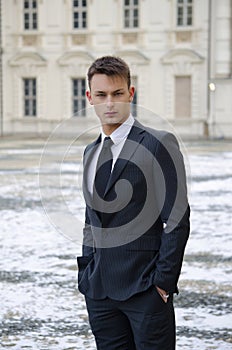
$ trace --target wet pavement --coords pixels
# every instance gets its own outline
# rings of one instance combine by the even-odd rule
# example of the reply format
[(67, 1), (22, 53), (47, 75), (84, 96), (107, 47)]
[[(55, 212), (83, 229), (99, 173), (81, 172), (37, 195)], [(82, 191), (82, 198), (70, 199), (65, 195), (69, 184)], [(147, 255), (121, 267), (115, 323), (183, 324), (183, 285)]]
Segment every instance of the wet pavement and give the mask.
[[(89, 328), (83, 296), (78, 293), (76, 280), (76, 256), (80, 253), (81, 227), (84, 209), (81, 187), (81, 160), (83, 145), (78, 142), (67, 148), (67, 139), (54, 140), (43, 152), (45, 140), (38, 139), (2, 138), (0, 142), (0, 246), (1, 250), (0, 265), (0, 327), (1, 331), (0, 348), (16, 350), (23, 349), (58, 350), (95, 349), (93, 337)], [(180, 294), (175, 297), (177, 328), (177, 349), (232, 349), (232, 253), (232, 214), (232, 144), (222, 140), (213, 141), (185, 142), (190, 193), (192, 232), (188, 243), (179, 286)], [(74, 219), (74, 228), (68, 227), (64, 233), (58, 217), (64, 210), (68, 221), (70, 213)]]

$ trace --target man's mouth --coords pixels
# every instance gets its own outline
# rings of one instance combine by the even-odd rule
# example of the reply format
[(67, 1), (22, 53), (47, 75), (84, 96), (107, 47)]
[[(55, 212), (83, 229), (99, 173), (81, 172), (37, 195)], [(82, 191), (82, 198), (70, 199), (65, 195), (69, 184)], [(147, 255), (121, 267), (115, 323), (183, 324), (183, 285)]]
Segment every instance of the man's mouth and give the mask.
[(105, 112), (105, 115), (109, 117), (115, 116), (117, 113), (116, 111), (107, 111), (109, 112)]

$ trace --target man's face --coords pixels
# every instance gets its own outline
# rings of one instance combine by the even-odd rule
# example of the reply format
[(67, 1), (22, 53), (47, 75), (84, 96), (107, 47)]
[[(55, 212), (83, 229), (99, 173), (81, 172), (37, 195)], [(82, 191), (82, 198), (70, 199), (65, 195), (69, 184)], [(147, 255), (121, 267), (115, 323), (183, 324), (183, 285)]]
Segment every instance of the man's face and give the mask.
[(91, 81), (91, 90), (86, 92), (86, 95), (91, 105), (94, 105), (95, 110), (102, 124), (103, 128), (108, 126), (115, 129), (129, 117), (130, 111), (130, 103), (133, 99), (134, 91), (134, 87), (128, 88), (127, 82), (121, 76), (116, 76), (110, 77), (104, 74), (95, 74)]

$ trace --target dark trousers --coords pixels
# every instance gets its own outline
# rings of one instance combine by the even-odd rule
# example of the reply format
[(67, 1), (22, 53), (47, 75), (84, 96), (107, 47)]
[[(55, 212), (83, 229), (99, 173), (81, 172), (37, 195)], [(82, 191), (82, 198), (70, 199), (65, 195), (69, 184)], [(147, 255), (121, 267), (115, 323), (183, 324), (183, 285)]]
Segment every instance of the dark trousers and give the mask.
[(89, 320), (92, 331), (95, 337), (96, 344), (98, 350), (175, 350), (175, 320), (172, 297), (169, 298), (168, 303), (164, 303), (154, 286), (144, 292), (139, 293), (124, 301), (116, 301), (108, 298), (103, 300), (94, 300), (86, 297), (86, 303), (89, 316)]

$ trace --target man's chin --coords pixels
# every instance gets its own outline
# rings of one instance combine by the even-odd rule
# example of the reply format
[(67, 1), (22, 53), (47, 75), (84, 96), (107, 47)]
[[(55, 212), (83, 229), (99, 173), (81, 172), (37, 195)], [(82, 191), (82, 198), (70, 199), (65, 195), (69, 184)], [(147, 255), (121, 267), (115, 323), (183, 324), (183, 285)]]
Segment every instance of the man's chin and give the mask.
[(102, 123), (108, 125), (116, 125), (121, 124), (128, 118), (123, 117), (115, 116), (111, 117), (105, 117), (101, 119)]

